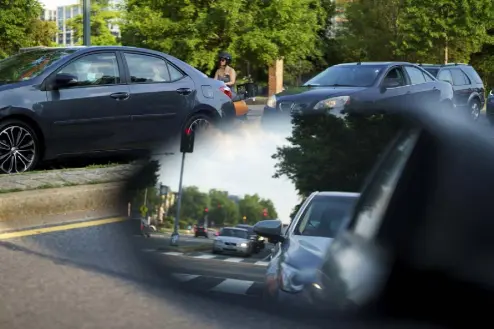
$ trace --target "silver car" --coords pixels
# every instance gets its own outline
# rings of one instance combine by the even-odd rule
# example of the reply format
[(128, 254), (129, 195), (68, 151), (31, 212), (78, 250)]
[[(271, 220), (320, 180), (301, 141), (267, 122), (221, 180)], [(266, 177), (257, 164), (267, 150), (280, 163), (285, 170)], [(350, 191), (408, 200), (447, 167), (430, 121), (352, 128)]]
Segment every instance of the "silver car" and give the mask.
[(225, 252), (230, 253), (240, 254), (246, 257), (252, 256), (253, 248), (253, 244), (246, 229), (230, 227), (225, 227), (220, 230), (219, 235), (215, 239), (213, 243), (213, 253), (221, 253)]

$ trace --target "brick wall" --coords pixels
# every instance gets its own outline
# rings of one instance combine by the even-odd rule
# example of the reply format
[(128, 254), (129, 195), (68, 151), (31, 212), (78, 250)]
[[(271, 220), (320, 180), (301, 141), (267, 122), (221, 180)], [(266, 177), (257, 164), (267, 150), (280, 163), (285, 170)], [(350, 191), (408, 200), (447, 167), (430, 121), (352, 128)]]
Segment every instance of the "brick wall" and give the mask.
[(274, 61), (274, 64), (269, 67), (268, 78), (268, 96), (269, 96), (273, 95), (282, 91), (283, 85), (283, 61), (282, 59)]

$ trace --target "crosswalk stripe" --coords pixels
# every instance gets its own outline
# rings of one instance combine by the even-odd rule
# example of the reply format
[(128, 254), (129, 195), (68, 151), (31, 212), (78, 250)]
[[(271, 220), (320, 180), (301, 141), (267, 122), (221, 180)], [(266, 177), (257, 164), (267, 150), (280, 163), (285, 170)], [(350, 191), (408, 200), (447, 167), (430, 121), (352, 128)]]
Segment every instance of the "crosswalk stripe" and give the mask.
[(227, 293), (234, 294), (239, 294), (244, 295), (247, 291), (254, 283), (254, 281), (248, 281), (232, 279), (225, 279), (225, 280), (213, 288), (212, 287), (211, 291)]
[(202, 254), (204, 255), (193, 256), (193, 258), (204, 259), (210, 259), (218, 257), (216, 255)]
[(176, 273), (172, 275), (181, 282), (185, 282), (190, 281), (194, 279), (199, 277), (200, 275), (185, 274), (181, 273)]
[(167, 255), (176, 256), (180, 256), (184, 254), (185, 253), (179, 252), (164, 252), (163, 254)]
[(243, 262), (244, 260), (243, 258), (233, 257), (235, 258), (231, 258), (223, 259), (223, 261), (228, 262)]
[(254, 263), (254, 265), (263, 266), (267, 266), (269, 263), (270, 262), (262, 261), (258, 261)]

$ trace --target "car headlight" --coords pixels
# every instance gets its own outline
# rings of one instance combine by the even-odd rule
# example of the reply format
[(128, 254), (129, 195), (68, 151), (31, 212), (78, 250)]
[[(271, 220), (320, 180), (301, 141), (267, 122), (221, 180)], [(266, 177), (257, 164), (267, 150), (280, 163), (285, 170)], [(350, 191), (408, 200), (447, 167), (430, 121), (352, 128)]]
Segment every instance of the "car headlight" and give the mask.
[(339, 96), (337, 97), (333, 97), (319, 101), (314, 107), (314, 110), (324, 110), (341, 109), (350, 102), (350, 96)]
[(297, 280), (298, 270), (290, 266), (285, 264), (281, 264), (280, 269), (279, 277), (280, 285), (281, 290), (292, 293), (296, 293), (301, 291), (304, 287), (304, 283)]
[(266, 104), (267, 104), (267, 106), (272, 108), (276, 108), (276, 97), (277, 96), (273, 95), (269, 97)]
[(247, 243), (241, 243), (240, 246), (243, 247), (247, 247)]
[(493, 96), (494, 94), (494, 90), (490, 90), (489, 95), (489, 96)]
[(264, 237), (260, 236), (259, 236), (258, 240), (260, 241), (264, 241)]

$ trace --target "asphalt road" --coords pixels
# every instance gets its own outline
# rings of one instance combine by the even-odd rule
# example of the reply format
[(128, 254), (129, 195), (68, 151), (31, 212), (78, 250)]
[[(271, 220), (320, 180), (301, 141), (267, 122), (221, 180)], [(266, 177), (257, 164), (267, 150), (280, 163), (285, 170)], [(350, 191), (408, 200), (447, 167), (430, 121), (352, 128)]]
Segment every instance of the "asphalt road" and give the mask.
[[(0, 327), (11, 328), (164, 328), (299, 328), (302, 324), (296, 319), (274, 315), (260, 306), (259, 298), (249, 298), (248, 294), (231, 294), (224, 291), (234, 280), (209, 293), (213, 286), (204, 277), (250, 281), (257, 281), (261, 279), (264, 267), (252, 264), (238, 264), (225, 261), (164, 254), (149, 252), (149, 240), (138, 236), (138, 227), (133, 220), (119, 223), (42, 234), (0, 241), (0, 261), (2, 268), (0, 291), (3, 306), (0, 310)], [(183, 273), (203, 278), (193, 283), (191, 279), (184, 290), (177, 273)], [(304, 321), (303, 328), (318, 328), (317, 324), (312, 325)]]

